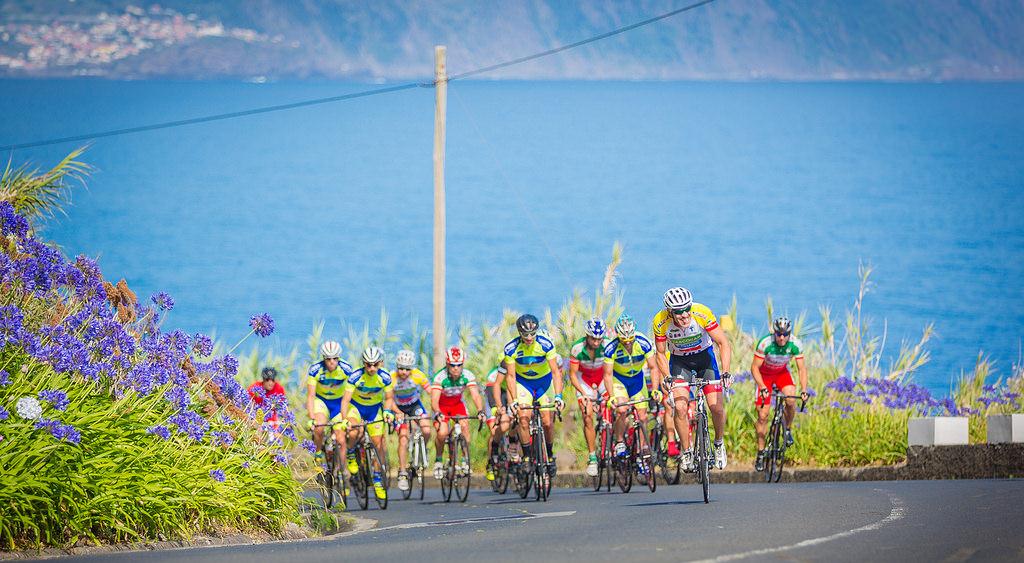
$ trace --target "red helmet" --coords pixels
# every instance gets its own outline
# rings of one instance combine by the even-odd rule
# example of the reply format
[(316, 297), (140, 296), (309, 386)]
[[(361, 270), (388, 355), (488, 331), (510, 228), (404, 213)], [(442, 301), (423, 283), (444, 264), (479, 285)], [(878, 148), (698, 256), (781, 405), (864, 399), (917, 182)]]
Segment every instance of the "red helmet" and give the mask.
[(460, 365), (465, 362), (465, 354), (462, 349), (457, 346), (453, 346), (447, 349), (445, 357), (447, 364), (455, 364)]

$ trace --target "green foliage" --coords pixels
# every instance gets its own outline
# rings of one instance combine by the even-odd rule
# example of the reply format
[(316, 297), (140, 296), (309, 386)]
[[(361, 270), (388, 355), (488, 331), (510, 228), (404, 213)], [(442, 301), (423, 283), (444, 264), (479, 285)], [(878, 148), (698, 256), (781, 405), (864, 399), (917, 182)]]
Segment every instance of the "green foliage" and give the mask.
[(58, 212), (62, 212), (62, 206), (70, 201), (71, 179), (80, 182), (91, 173), (92, 168), (77, 159), (84, 153), (85, 146), (72, 151), (54, 167), (47, 171), (31, 168), (26, 164), (14, 168), (9, 160), (0, 177), (0, 201), (10, 201), (17, 212), (34, 222), (54, 216)]

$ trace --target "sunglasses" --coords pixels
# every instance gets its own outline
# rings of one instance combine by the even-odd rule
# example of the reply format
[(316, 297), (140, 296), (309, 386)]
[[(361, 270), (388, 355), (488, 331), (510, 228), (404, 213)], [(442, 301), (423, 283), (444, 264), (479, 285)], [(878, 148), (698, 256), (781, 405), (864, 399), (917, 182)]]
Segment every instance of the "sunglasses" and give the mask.
[(683, 309), (672, 309), (671, 312), (672, 314), (677, 315), (689, 314), (690, 312), (690, 308), (687, 308)]
[(369, 367), (379, 367), (381, 366), (381, 362), (375, 362), (373, 363), (364, 363), (364, 366)]
[(774, 335), (778, 337), (786, 337), (790, 336), (791, 332), (775, 332)]
[(463, 363), (449, 363), (448, 366), (451, 367), (462, 367), (463, 365)]
[(524, 332), (520, 333), (521, 337), (526, 338), (532, 338), (536, 336), (537, 332), (533, 331), (534, 332)]

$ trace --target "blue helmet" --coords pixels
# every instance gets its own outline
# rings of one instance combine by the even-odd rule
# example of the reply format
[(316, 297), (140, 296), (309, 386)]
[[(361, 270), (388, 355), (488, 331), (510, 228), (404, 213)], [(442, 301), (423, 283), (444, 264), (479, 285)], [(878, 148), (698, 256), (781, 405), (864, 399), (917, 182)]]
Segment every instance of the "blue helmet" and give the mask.
[(628, 314), (622, 314), (616, 322), (615, 329), (618, 337), (622, 340), (631, 340), (635, 338), (636, 330), (635, 321)]
[(601, 319), (596, 317), (586, 321), (585, 330), (587, 336), (597, 338), (603, 338), (606, 334), (606, 323)]

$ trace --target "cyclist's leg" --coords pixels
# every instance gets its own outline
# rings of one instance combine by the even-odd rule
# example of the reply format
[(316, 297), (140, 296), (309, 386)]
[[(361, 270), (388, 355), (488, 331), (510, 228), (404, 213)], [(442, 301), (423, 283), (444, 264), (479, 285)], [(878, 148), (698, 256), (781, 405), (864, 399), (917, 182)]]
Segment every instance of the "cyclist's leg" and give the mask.
[[(315, 425), (325, 425), (330, 417), (328, 406), (321, 399), (317, 398), (314, 401), (313, 420)], [(314, 442), (318, 450), (323, 447), (324, 434), (325, 426), (315, 426), (313, 430), (313, 436)]]
[[(777, 385), (783, 394), (790, 396), (796, 395), (796, 388), (791, 375), (787, 369), (777, 377)], [(787, 429), (791, 428), (796, 412), (796, 399), (788, 398), (785, 401), (784, 415), (785, 425)]]
[[(436, 431), (434, 440), (435, 446), (435, 462), (439, 462), (443, 460), (443, 454), (445, 450), (445, 444), (450, 431), (450, 423), (447, 420), (435, 422), (435, 427)], [(448, 415), (441, 410), (442, 414)]]
[(583, 422), (583, 431), (586, 444), (588, 449), (588, 453), (593, 453), (595, 450), (595, 443), (596, 437), (594, 423), (594, 400), (596, 393), (591, 389), (585, 387), (586, 395), (581, 394), (578, 398), (578, 402)]
[[(407, 461), (407, 452), (409, 436), (409, 428), (410, 422), (404, 422), (397, 427), (398, 439), (398, 465), (399, 471), (404, 471)], [(408, 415), (405, 410), (400, 408), (404, 414)]]
[[(636, 412), (637, 420), (641, 423), (642, 428), (646, 429), (648, 403), (646, 401), (636, 405), (637, 413)], [(643, 385), (637, 393), (630, 397), (629, 402), (641, 399), (646, 400), (650, 398), (649, 390)], [(647, 430), (638, 432), (639, 446), (643, 449), (647, 444)]]
[[(755, 424), (755, 428), (757, 439), (757, 448), (759, 452), (766, 447), (766, 436), (768, 428), (768, 424), (771, 414), (772, 399), (770, 395), (766, 397), (762, 397), (758, 388), (755, 392), (755, 405), (757, 417)], [(767, 389), (771, 390), (775, 382), (775, 378), (769, 374), (762, 372), (762, 378)]]
[(671, 392), (673, 403), (673, 425), (666, 428), (674, 427), (682, 445), (681, 450), (688, 451), (692, 448), (689, 426), (689, 410), (690, 388), (689, 381), (691, 375), (684, 359), (673, 354), (670, 358), (670, 373), (673, 378)]
[(697, 370), (697, 375), (706, 380), (714, 381), (714, 383), (705, 386), (704, 391), (714, 427), (714, 439), (716, 443), (722, 443), (726, 424), (726, 415), (724, 402), (722, 395), (721, 375), (713, 351), (709, 348), (700, 354), (706, 356), (700, 359), (703, 365)]
[[(623, 441), (623, 435), (627, 420), (627, 416), (629, 412), (629, 407), (625, 406), (615, 406), (615, 415), (613, 425), (613, 435), (616, 443)], [(630, 395), (625, 387), (618, 379), (613, 377), (613, 381), (611, 393), (613, 404), (624, 403), (629, 401)]]
[[(528, 447), (531, 443), (529, 427), (530, 422), (535, 413), (530, 409), (520, 409), (518, 414), (519, 426), (518, 431), (520, 444), (523, 446), (524, 455), (528, 454)], [(517, 381), (516, 402), (521, 406), (527, 406), (531, 405), (533, 398), (532, 390), (520, 381)]]

